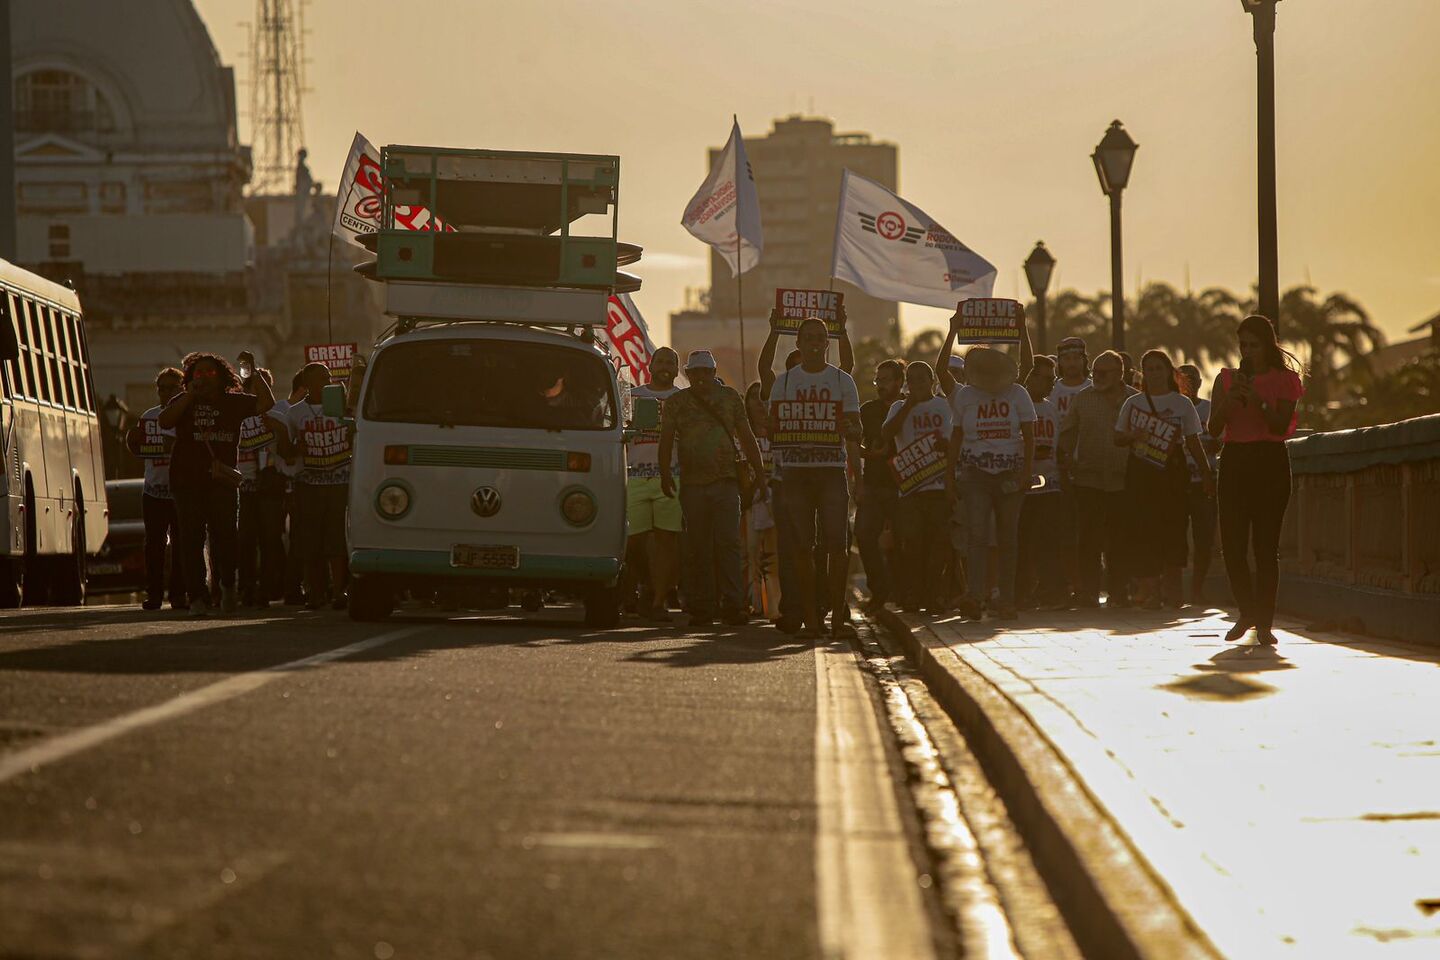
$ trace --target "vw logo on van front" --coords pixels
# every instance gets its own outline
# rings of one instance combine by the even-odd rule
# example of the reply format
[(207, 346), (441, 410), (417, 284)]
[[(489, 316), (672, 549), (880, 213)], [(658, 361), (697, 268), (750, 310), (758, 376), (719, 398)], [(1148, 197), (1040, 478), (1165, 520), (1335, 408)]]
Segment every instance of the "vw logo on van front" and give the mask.
[(477, 488), (471, 496), (471, 508), (479, 516), (483, 518), (493, 517), (498, 512), (503, 502), (500, 493), (496, 488), (487, 485)]

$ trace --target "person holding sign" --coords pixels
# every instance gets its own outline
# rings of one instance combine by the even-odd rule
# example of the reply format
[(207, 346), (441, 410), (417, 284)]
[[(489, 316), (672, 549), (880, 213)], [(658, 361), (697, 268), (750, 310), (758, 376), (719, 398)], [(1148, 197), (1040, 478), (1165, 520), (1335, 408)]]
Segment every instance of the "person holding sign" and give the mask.
[(322, 406), (323, 389), (332, 382), (329, 369), (321, 362), (310, 362), (301, 370), (306, 396), (285, 410), (283, 422), (277, 421), (275, 435), (280, 454), (288, 461), (303, 464), (295, 483), (296, 512), (301, 526), (299, 539), (304, 563), (307, 609), (319, 609), (323, 604), (326, 567), (334, 594), (331, 600), (332, 609), (346, 609), (347, 599), (344, 591), (348, 578), (348, 565), (345, 521), (353, 437), (350, 426), (324, 413)]
[[(1209, 422), (1210, 432), (1225, 441), (1221, 456), (1218, 512), (1222, 551), (1232, 592), (1239, 607), (1237, 622), (1224, 639), (1234, 642), (1254, 626), (1261, 644), (1272, 645), (1276, 642), (1272, 629), (1279, 580), (1278, 541), (1291, 490), (1289, 460), (1285, 440), (1292, 436), (1297, 426), (1296, 406), (1303, 393), (1298, 361), (1278, 345), (1272, 323), (1261, 315), (1245, 317), (1237, 330), (1241, 361), (1239, 370), (1222, 369), (1212, 388), (1213, 406)], [(1251, 574), (1247, 552), (1253, 547), (1256, 570)]]
[(943, 581), (948, 543), (950, 506), (946, 494), (946, 446), (953, 427), (948, 399), (936, 395), (936, 381), (933, 369), (924, 361), (914, 361), (905, 368), (908, 396), (892, 405), (882, 430), (883, 441), (894, 443), (895, 453), (890, 461), (899, 496), (897, 523), (900, 541), (897, 600), (908, 613), (923, 609), (933, 614), (945, 612)]
[(1201, 424), (1193, 403), (1181, 390), (1178, 374), (1168, 354), (1160, 350), (1149, 350), (1141, 357), (1143, 391), (1124, 400), (1115, 424), (1114, 444), (1130, 449), (1125, 486), (1132, 527), (1133, 572), (1144, 593), (1140, 603), (1147, 609), (1181, 605), (1181, 572), (1187, 561), (1188, 486), (1189, 474), (1184, 449), (1200, 464), (1205, 495), (1214, 496), (1214, 480), (1200, 440)]
[(170, 455), (176, 431), (162, 429), (157, 421), (161, 411), (182, 390), (183, 372), (175, 367), (166, 367), (156, 376), (155, 385), (159, 404), (146, 410), (127, 434), (126, 440), (129, 451), (144, 460), (144, 477), (142, 491), (142, 515), (145, 533), (146, 597), (142, 604), (143, 609), (152, 611), (161, 609), (165, 594), (166, 545), (168, 539), (171, 555), (169, 594), (171, 608), (176, 610), (188, 608), (179, 534), (174, 502), (170, 484)]
[(949, 451), (949, 467), (945, 476), (953, 501), (957, 488), (963, 504), (968, 547), (967, 592), (960, 609), (965, 617), (978, 620), (983, 615), (991, 523), (993, 518), (997, 548), (999, 604), (996, 613), (1000, 619), (1016, 619), (1015, 592), (1018, 555), (1018, 524), (1025, 491), (1033, 485), (1035, 407), (1028, 393), (1017, 381), (1013, 362), (999, 351), (981, 346), (970, 349), (965, 360), (968, 383), (949, 398), (954, 426)]
[(192, 353), (184, 359), (184, 389), (167, 404), (156, 421), (162, 429), (174, 429), (176, 434), (171, 461), (171, 480), (182, 544), (182, 558), (192, 617), (208, 617), (210, 589), (206, 574), (205, 551), (208, 538), (215, 575), (220, 587), (222, 612), (232, 613), (235, 609), (237, 491), (240, 477), (237, 467), (240, 423), (250, 416), (267, 412), (274, 402), (268, 385), (259, 380), (254, 396), (241, 391), (235, 371), (224, 358), (208, 353)]
[[(817, 639), (822, 633), (822, 596), (831, 613), (831, 637), (855, 637), (846, 615), (849, 491), (858, 485), (861, 428), (858, 390), (850, 374), (826, 362), (827, 328), (823, 320), (812, 316), (801, 323), (796, 339), (802, 362), (775, 379), (769, 394), (772, 446), (780, 451), (784, 516), (793, 537), (781, 550), (793, 544), (797, 588), (805, 624), (796, 637)], [(818, 582), (813, 551), (822, 543), (828, 559), (825, 583)]]

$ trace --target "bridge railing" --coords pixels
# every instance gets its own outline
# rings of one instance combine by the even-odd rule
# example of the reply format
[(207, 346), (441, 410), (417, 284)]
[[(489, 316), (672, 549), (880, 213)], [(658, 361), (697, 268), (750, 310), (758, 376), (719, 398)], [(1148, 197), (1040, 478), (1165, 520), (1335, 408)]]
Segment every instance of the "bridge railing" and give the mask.
[[(1393, 627), (1385, 632), (1410, 636), (1430, 617), (1429, 635), (1440, 635), (1440, 418), (1439, 414), (1386, 425), (1309, 435), (1289, 441), (1294, 489), (1281, 540), (1282, 572), (1288, 582), (1301, 577), (1313, 585), (1359, 589), (1367, 595), (1363, 600), (1347, 589), (1327, 599), (1311, 590), (1302, 591), (1311, 605), (1334, 608), (1344, 602), (1366, 611), (1356, 615), (1365, 622), (1421, 619), (1410, 629)], [(1400, 602), (1387, 612), (1375, 606), (1384, 603), (1384, 594)]]

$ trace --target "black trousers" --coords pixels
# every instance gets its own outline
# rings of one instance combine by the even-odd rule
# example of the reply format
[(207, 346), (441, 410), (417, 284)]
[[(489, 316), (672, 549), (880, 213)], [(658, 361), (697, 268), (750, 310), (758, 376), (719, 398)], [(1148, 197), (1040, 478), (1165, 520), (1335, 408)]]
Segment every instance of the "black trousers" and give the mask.
[(1124, 491), (1108, 491), (1076, 486), (1075, 493), (1078, 534), (1077, 564), (1078, 596), (1086, 600), (1097, 600), (1101, 586), (1101, 558), (1104, 557), (1104, 586), (1112, 600), (1128, 600), (1127, 580), (1131, 574), (1127, 540), (1131, 525), (1128, 520), (1128, 502)]
[(223, 587), (234, 585), (236, 570), (237, 489), (211, 480), (202, 483), (173, 488), (181, 543), (180, 557), (190, 598), (207, 598), (210, 592), (206, 572), (205, 556), (208, 537), (217, 582)]
[(1187, 535), (1189, 503), (1188, 471), (1182, 456), (1173, 457), (1164, 469), (1151, 466), (1132, 456), (1127, 464), (1126, 491), (1129, 507), (1131, 575), (1142, 578), (1161, 576), (1166, 570), (1184, 568), (1189, 554)]
[[(1218, 518), (1223, 556), (1230, 585), (1242, 619), (1264, 629), (1270, 629), (1274, 619), (1279, 577), (1278, 544), (1291, 490), (1291, 481), (1288, 452), (1283, 442), (1226, 443), (1220, 458)], [(1255, 569), (1252, 577), (1248, 555), (1253, 549)]]
[(1020, 546), (1017, 577), (1017, 600), (1040, 605), (1061, 602), (1067, 595), (1064, 566), (1070, 504), (1065, 494), (1059, 493), (1028, 494), (1023, 501), (1020, 523)]
[(171, 500), (144, 495), (142, 499), (142, 515), (145, 532), (145, 553), (147, 600), (159, 602), (165, 597), (165, 572), (167, 539), (170, 547), (171, 563), (169, 582), (169, 600), (173, 606), (185, 606), (187, 599), (175, 502)]
[(281, 598), (286, 560), (283, 537), (285, 520), (284, 487), (278, 490), (271, 489), (240, 491), (239, 498), (237, 541), (238, 555), (238, 588), (243, 602), (252, 602), (257, 599), (272, 600)]
[(922, 606), (937, 610), (945, 597), (943, 580), (945, 560), (949, 545), (951, 504), (943, 489), (912, 493), (899, 499), (897, 521), (900, 545), (895, 566), (896, 580), (892, 596), (906, 606)]

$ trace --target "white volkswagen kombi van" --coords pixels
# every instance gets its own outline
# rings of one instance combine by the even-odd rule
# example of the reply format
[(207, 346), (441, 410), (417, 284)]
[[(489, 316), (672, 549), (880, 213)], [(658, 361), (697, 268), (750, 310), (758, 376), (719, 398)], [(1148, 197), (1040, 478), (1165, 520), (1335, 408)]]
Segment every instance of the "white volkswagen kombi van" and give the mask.
[(593, 343), (566, 328), (463, 321), (421, 325), (385, 340), (375, 351), (354, 409), (355, 439), (349, 509), (351, 616), (366, 621), (388, 616), (401, 590), (467, 583), (563, 589), (583, 598), (587, 625), (609, 628), (619, 621), (618, 583), (626, 544), (623, 398), (613, 365)]

